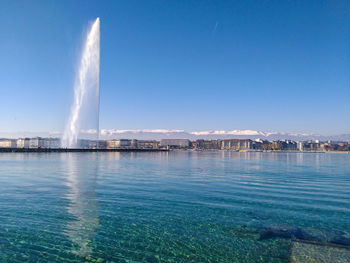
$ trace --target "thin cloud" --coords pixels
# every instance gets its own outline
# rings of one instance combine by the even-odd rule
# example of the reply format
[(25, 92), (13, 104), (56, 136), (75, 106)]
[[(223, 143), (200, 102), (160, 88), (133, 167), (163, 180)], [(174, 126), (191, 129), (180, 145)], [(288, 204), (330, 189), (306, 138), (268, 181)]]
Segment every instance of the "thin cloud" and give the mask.
[(219, 24), (219, 23), (220, 22), (216, 21), (215, 25), (212, 31), (212, 35), (213, 34), (215, 33), (217, 28)]

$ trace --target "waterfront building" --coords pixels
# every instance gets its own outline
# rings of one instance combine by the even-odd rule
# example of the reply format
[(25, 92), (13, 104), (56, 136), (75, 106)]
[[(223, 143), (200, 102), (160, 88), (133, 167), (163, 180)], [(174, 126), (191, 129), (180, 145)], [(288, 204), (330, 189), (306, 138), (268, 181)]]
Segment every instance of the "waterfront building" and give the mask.
[(30, 138), (18, 138), (16, 144), (17, 142), (17, 148), (29, 148), (29, 146)]
[(88, 147), (86, 148), (91, 149), (96, 149), (98, 145), (98, 141), (96, 140), (88, 140)]
[(107, 141), (105, 140), (99, 140), (98, 143), (98, 148), (101, 149), (106, 149), (107, 147)]
[(280, 148), (281, 150), (292, 151), (296, 151), (298, 149), (297, 144), (296, 142), (289, 140), (282, 140), (277, 142), (280, 144)]
[(221, 140), (221, 149), (224, 150), (247, 150), (251, 149), (252, 143), (252, 141), (248, 139), (227, 139), (225, 140)]
[(192, 145), (191, 144), (190, 140), (186, 139), (163, 139), (160, 141), (160, 145), (161, 147), (176, 148), (188, 148)]
[(140, 149), (158, 149), (159, 147), (159, 142), (154, 140), (138, 140), (137, 143), (137, 148)]
[(304, 142), (300, 141), (301, 142), (297, 142), (297, 150), (302, 151), (304, 150)]
[[(115, 139), (111, 140), (108, 140), (107, 143), (107, 149), (111, 149), (124, 148), (131, 148), (131, 141), (133, 140), (127, 139)], [(135, 144), (135, 141), (132, 143)]]
[(200, 139), (193, 142), (192, 141), (192, 145), (194, 149), (205, 150), (216, 150), (221, 149), (221, 141), (219, 140), (206, 140)]
[(221, 141), (219, 140), (204, 140), (203, 145), (203, 149), (208, 150), (217, 150), (221, 148)]
[(0, 142), (0, 148), (15, 148), (17, 147), (17, 143), (16, 140), (12, 139), (1, 139)]
[(60, 148), (60, 139), (58, 138), (46, 138), (36, 137), (34, 138), (30, 138), (29, 141), (29, 148), (34, 148), (32, 149), (39, 148), (45, 148), (45, 149), (49, 148), (53, 149)]
[(55, 148), (60, 148), (61, 144), (61, 140), (58, 138), (47, 138), (47, 142), (48, 148), (57, 149)]
[(29, 148), (48, 148), (48, 146), (44, 139), (40, 137), (36, 137), (34, 138), (30, 138), (29, 143)]
[(322, 151), (326, 151), (332, 147), (329, 146), (332, 146), (328, 143), (326, 142), (324, 143), (320, 143), (319, 149)]
[(199, 139), (197, 140), (192, 142), (192, 145), (193, 149), (203, 150), (204, 148), (204, 141), (203, 139)]
[(203, 140), (195, 140), (197, 141), (193, 141), (191, 142), (193, 150), (194, 149), (202, 149), (203, 148), (202, 145), (202, 141), (205, 141)]
[(130, 144), (130, 148), (134, 149), (138, 148), (138, 140), (134, 139), (131, 139)]
[(267, 142), (269, 141), (265, 141), (261, 139), (256, 139), (252, 141), (251, 142), (251, 149), (258, 151), (259, 151), (263, 150), (263, 146), (269, 143)]
[(77, 148), (86, 149), (90, 148), (89, 147), (89, 140), (83, 139), (78, 139), (77, 146)]
[(273, 141), (269, 143), (269, 147), (270, 149), (268, 150), (278, 151), (282, 150), (282, 148), (281, 141), (277, 140), (278, 141)]
[(311, 151), (315, 151), (319, 150), (320, 145), (318, 141), (308, 141), (304, 143), (304, 150)]

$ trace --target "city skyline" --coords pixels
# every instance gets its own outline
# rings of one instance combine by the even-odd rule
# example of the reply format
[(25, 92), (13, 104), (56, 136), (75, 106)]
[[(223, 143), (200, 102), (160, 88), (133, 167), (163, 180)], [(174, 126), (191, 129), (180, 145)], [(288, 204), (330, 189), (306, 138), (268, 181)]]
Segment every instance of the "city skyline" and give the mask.
[(345, 11), (350, 5), (347, 1), (265, 3), (253, 2), (240, 3), (235, 1), (215, 3), (208, 1), (165, 2), (107, 1), (100, 3), (85, 1), (39, 1), (30, 3), (25, 1), (3, 1), (0, 5), (1, 40), (0, 45), (0, 83), (3, 100), (0, 106), (1, 133), (63, 131), (72, 100), (74, 76), (83, 34), (82, 30), (96, 17), (101, 17), (101, 105), (100, 126), (104, 129), (130, 130), (153, 129), (182, 130), (192, 132), (246, 130), (297, 133), (315, 133), (325, 135), (350, 134), (350, 125), (348, 114), (350, 108), (348, 104), (350, 79), (348, 72), (350, 61), (347, 55), (350, 44), (350, 19)]
[(197, 139), (197, 140), (166, 138), (155, 140), (121, 139), (95, 140), (82, 139), (77, 141), (74, 147), (62, 147), (61, 139), (57, 138), (48, 138), (36, 137), (34, 138), (0, 139), (0, 152), (67, 152), (71, 151), (75, 152), (108, 151), (158, 151), (183, 150), (220, 150), (246, 152), (262, 152), (279, 151), (302, 152), (349, 152), (350, 148), (350, 142), (327, 140), (329, 141), (311, 140), (304, 140), (300, 141), (290, 140), (242, 139)]

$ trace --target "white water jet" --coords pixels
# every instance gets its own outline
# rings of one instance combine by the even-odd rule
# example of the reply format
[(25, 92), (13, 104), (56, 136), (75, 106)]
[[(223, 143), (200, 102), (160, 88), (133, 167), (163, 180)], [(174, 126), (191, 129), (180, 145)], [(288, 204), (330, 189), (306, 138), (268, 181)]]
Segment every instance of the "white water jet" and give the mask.
[(62, 147), (67, 148), (74, 148), (78, 147), (78, 139), (93, 139), (98, 140), (99, 134), (99, 115), (100, 93), (100, 20), (98, 17), (92, 24), (87, 33), (81, 56), (79, 67), (74, 86), (74, 100), (66, 127), (62, 139)]

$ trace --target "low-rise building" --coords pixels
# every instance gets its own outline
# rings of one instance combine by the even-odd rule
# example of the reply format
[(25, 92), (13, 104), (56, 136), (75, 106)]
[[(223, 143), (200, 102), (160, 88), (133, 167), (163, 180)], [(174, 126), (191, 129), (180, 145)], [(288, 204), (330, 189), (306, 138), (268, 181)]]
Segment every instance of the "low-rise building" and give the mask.
[(190, 140), (186, 139), (163, 139), (160, 141), (160, 145), (161, 147), (174, 148), (188, 148), (192, 145), (191, 144)]
[(56, 149), (61, 147), (61, 140), (58, 138), (47, 138), (46, 142), (47, 141), (48, 148)]
[(159, 142), (154, 140), (138, 140), (137, 143), (137, 148), (140, 149), (158, 149), (159, 147)]
[(319, 141), (306, 141), (308, 142), (304, 142), (304, 150), (307, 151), (315, 151), (319, 150), (320, 145)]
[(0, 148), (15, 148), (17, 147), (17, 143), (15, 139), (0, 139)]
[(131, 149), (135, 149), (138, 148), (138, 140), (134, 139), (131, 139), (130, 143), (130, 147)]
[(216, 150), (221, 149), (221, 141), (219, 140), (204, 140), (203, 145), (203, 149), (208, 150)]
[(296, 151), (298, 149), (297, 144), (295, 141), (287, 140), (281, 140), (283, 141), (279, 141), (279, 142), (281, 146), (281, 150), (292, 151)]
[[(131, 148), (131, 141), (133, 140), (127, 139), (115, 139), (111, 140), (108, 140), (107, 143), (107, 149), (111, 149), (126, 148)], [(134, 144), (136, 143), (134, 142), (133, 142)]]
[(193, 142), (192, 141), (192, 145), (194, 149), (203, 150), (216, 150), (221, 149), (221, 141), (219, 140), (206, 140), (200, 139)]
[(300, 142), (297, 142), (297, 150), (302, 151), (304, 151), (304, 144), (301, 140)]
[(29, 148), (30, 138), (18, 138), (16, 144), (17, 144), (17, 148)]
[(48, 146), (44, 139), (40, 137), (36, 137), (34, 138), (30, 138), (29, 143), (29, 148), (49, 148), (46, 146)]
[(256, 139), (252, 141), (251, 142), (251, 149), (258, 151), (260, 151), (264, 150), (264, 145), (268, 144), (269, 142), (265, 140), (260, 139)]
[(105, 140), (99, 140), (98, 143), (98, 148), (101, 149), (106, 149), (107, 147), (107, 141)]
[(37, 137), (33, 138), (30, 138), (29, 144), (29, 148), (40, 148), (51, 149), (60, 148), (60, 139), (58, 138), (46, 138)]
[(221, 140), (221, 149), (224, 150), (249, 150), (251, 149), (252, 141), (248, 139), (228, 139), (224, 140)]
[(76, 148), (77, 147), (78, 148), (85, 149), (89, 149), (91, 144), (90, 141), (91, 140), (83, 139), (78, 139), (77, 144)]

